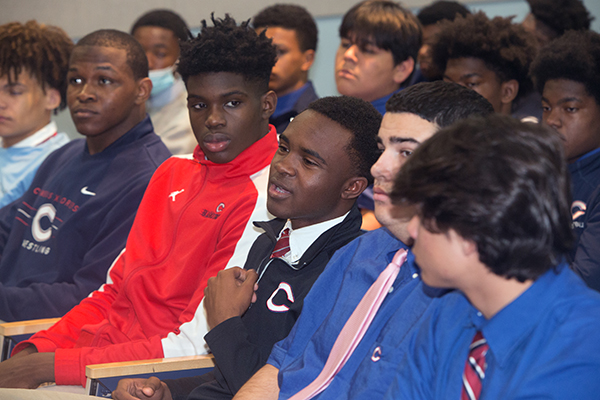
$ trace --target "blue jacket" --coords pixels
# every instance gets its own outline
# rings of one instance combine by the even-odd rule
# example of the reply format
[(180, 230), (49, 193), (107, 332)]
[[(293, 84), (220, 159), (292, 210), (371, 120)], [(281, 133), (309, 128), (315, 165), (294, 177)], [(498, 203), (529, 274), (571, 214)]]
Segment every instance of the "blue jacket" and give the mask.
[(8, 321), (62, 316), (82, 299), (105, 282), (108, 268), (125, 246), (126, 239), (147, 185), (154, 171), (170, 154), (154, 130), (147, 116), (143, 121), (100, 153), (89, 155), (85, 139), (75, 140), (52, 153), (40, 166), (30, 187), (21, 198), (0, 210), (0, 319)]
[(591, 288), (600, 291), (600, 148), (585, 155), (569, 165), (573, 190), (573, 202), (571, 206), (573, 230), (576, 237), (576, 243), (571, 253), (572, 267), (584, 280)]

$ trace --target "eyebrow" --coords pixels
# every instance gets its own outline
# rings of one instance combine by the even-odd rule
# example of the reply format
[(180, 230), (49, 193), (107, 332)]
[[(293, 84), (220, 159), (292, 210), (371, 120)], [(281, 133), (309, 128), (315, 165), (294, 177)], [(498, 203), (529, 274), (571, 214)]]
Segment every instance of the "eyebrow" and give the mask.
[[(320, 160), (324, 165), (328, 165), (328, 163), (321, 157), (319, 153), (313, 150), (304, 147), (300, 147), (301, 151), (310, 155)], [(287, 143), (285, 144), (289, 144), (289, 138), (283, 134), (280, 134), (280, 141), (283, 141)]]
[[(232, 90), (234, 91), (229, 92), (219, 95), (221, 98), (225, 98), (230, 96), (237, 95), (246, 97), (249, 96), (245, 92), (237, 90)], [(201, 99), (203, 100), (204, 98), (202, 95), (191, 93), (188, 90), (188, 95), (187, 99), (189, 100), (190, 98)]]
[[(106, 65), (99, 65), (94, 68), (95, 70), (110, 71), (114, 71), (114, 69), (112, 66)], [(71, 72), (78, 71), (77, 68), (73, 67), (69, 67), (68, 71)]]
[[(558, 106), (559, 105), (562, 104), (569, 102), (583, 102), (583, 100), (577, 97), (565, 97), (567, 98), (562, 98), (557, 101)], [(541, 100), (548, 103), (549, 101), (544, 97), (542, 97)]]
[(389, 138), (390, 143), (395, 144), (405, 143), (408, 142), (408, 143), (421, 144), (421, 142), (413, 138), (407, 138), (401, 137), (393, 136)]

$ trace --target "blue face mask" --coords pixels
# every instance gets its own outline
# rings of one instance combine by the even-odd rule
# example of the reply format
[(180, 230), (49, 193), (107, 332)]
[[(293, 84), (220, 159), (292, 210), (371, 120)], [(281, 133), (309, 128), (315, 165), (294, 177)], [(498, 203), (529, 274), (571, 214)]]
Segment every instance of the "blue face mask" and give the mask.
[(175, 66), (171, 66), (166, 68), (155, 70), (149, 70), (149, 77), (153, 85), (151, 93), (151, 96), (155, 96), (166, 90), (170, 88), (174, 85), (175, 79), (174, 74)]

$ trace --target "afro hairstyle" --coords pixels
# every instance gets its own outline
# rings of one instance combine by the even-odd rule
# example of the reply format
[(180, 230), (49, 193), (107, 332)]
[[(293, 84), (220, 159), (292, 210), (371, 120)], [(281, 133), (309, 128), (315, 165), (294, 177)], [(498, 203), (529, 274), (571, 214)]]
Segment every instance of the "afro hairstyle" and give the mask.
[(519, 84), (519, 91), (517, 98), (531, 91), (533, 86), (528, 74), (530, 65), (535, 55), (535, 38), (519, 24), (512, 23), (512, 18), (496, 17), (490, 20), (482, 11), (465, 17), (459, 16), (453, 21), (440, 21), (441, 31), (435, 35), (432, 41), (432, 53), (433, 61), (441, 71), (445, 71), (448, 59), (471, 58), (481, 59), (485, 64), (487, 68), (496, 73), (502, 83), (514, 78)]
[(564, 79), (582, 83), (589, 94), (595, 98), (596, 103), (600, 105), (600, 34), (590, 30), (583, 31), (570, 31), (542, 48), (531, 66), (531, 73), (534, 79), (537, 90), (541, 93), (547, 81), (554, 79)]

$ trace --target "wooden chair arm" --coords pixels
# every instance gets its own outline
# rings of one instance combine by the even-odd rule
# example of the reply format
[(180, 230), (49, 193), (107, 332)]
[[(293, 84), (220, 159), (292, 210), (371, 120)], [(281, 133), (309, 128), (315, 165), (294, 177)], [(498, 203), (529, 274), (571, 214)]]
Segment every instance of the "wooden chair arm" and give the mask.
[(214, 357), (211, 355), (200, 355), (198, 356), (191, 356), (144, 360), (109, 363), (90, 365), (86, 366), (86, 393), (94, 395), (97, 388), (97, 380), (105, 378), (145, 374), (150, 374), (175, 371), (208, 368), (214, 368)]
[(56, 323), (60, 318), (46, 318), (48, 319), (43, 319), (20, 321), (4, 323), (0, 323), (0, 336), (6, 336), (4, 337), (12, 336), (28, 334), (32, 334), (38, 332), (38, 331), (47, 329)]

